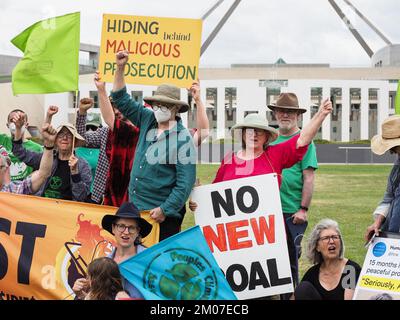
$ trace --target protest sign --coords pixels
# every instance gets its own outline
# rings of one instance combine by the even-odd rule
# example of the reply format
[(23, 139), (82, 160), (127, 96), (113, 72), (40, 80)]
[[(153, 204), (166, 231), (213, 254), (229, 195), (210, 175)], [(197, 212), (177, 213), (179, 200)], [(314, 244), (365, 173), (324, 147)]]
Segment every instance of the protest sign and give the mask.
[(231, 287), (239, 299), (247, 299), (273, 295), (282, 293), (293, 292), (291, 273), (277, 178), (276, 173), (232, 180), (214, 184), (196, 187), (192, 194), (192, 198), (198, 205), (195, 214), (195, 221), (201, 228), (208, 244)]
[(164, 83), (173, 84), (182, 88), (188, 88), (198, 76), (198, 67), (200, 55), (202, 23), (201, 19), (186, 19), (104, 14), (103, 19), (101, 45), (100, 49), (99, 70), (103, 81), (112, 82), (116, 69), (115, 56), (117, 52), (127, 50), (130, 54), (130, 58), (125, 67), (125, 82), (133, 84), (156, 85)]
[(236, 300), (236, 297), (218, 266), (198, 226), (191, 228), (166, 239), (150, 248), (125, 261), (120, 264), (120, 270), (126, 280), (134, 283), (136, 288), (140, 291), (146, 300)]
[[(394, 235), (388, 233), (375, 238), (373, 242), (368, 249), (354, 295), (353, 300), (400, 300), (400, 239), (397, 234), (397, 238), (393, 238)], [(387, 238), (381, 236), (390, 236)]]
[[(86, 275), (86, 267), (95, 258), (107, 255), (112, 251), (114, 243), (114, 237), (101, 228), (101, 220), (105, 214), (114, 214), (118, 208), (75, 202), (6, 193), (0, 193), (0, 300), (47, 299), (74, 299), (72, 288), (75, 280)], [(148, 239), (154, 239), (155, 234), (153, 232), (145, 239), (148, 245), (153, 245)], [(153, 229), (155, 233), (159, 232), (159, 224), (154, 224)], [(150, 222), (152, 222), (148, 215), (143, 217)], [(158, 242), (158, 233), (156, 238)]]

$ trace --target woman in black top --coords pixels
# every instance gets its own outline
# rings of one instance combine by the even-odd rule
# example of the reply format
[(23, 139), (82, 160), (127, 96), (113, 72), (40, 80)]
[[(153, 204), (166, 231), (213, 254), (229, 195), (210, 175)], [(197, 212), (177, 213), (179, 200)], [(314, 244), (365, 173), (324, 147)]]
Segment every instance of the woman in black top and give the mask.
[(306, 273), (294, 293), (295, 300), (351, 300), (362, 268), (355, 262), (348, 259), (344, 258), (344, 246), (342, 238), (337, 222), (329, 219), (324, 219), (318, 223), (312, 232), (310, 238), (307, 255), (310, 261), (314, 264)]

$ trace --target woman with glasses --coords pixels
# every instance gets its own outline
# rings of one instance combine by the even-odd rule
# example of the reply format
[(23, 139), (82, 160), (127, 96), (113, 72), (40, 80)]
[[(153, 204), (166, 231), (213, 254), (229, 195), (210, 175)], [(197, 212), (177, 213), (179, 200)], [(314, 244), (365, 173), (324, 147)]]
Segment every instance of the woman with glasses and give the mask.
[[(90, 194), (91, 176), (91, 171), (89, 166), (85, 159), (74, 156), (74, 148), (84, 145), (85, 141), (77, 132), (73, 125), (67, 123), (61, 125), (56, 129), (57, 133), (54, 144), (50, 145), (43, 145), (46, 150), (56, 150), (53, 154), (53, 164), (50, 177), (46, 181), (35, 195), (51, 198), (76, 201), (85, 202)], [(40, 163), (43, 156), (43, 152), (36, 152), (26, 149), (22, 143), (22, 131), (21, 129), (24, 124), (24, 119), (22, 114), (16, 114), (12, 121), (16, 124), (16, 129), (13, 141), (12, 152), (18, 159), (35, 170), (39, 169)]]
[(310, 261), (313, 265), (305, 274), (302, 280), (295, 290), (294, 295), (294, 300), (351, 300), (362, 268), (355, 262), (344, 257), (344, 245), (340, 230), (337, 222), (330, 219), (324, 219), (317, 224), (311, 233), (308, 245), (307, 256)]
[[(102, 220), (102, 228), (113, 235), (115, 240), (115, 247), (111, 254), (107, 257), (112, 259), (118, 264), (132, 257), (146, 249), (142, 244), (142, 238), (146, 237), (151, 231), (152, 225), (142, 218), (141, 218), (138, 210), (131, 202), (125, 202), (120, 206), (115, 215), (105, 215)], [(85, 278), (76, 279), (73, 289), (78, 299), (85, 299), (87, 294), (90, 290), (90, 282)], [(143, 295), (138, 291), (134, 285), (122, 277), (122, 286), (124, 291), (127, 292), (130, 298), (143, 299)]]

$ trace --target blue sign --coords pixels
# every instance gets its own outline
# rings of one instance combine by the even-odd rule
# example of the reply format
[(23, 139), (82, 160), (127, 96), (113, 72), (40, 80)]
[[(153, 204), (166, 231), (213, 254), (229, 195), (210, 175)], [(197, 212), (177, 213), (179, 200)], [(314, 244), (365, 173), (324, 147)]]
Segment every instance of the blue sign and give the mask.
[(380, 257), (384, 255), (386, 251), (386, 247), (385, 243), (381, 242), (379, 242), (374, 245), (373, 250), (372, 252), (375, 257)]
[(169, 238), (147, 249), (133, 257), (119, 264), (121, 272), (125, 279), (131, 283), (141, 292), (145, 299), (157, 300), (161, 299), (170, 300), (235, 300), (237, 299), (215, 259), (199, 227), (196, 226)]

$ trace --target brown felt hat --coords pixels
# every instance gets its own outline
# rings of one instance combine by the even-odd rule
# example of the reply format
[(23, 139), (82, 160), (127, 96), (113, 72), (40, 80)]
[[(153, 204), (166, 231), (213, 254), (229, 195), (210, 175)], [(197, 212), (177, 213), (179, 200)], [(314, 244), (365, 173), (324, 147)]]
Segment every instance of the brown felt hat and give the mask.
[(296, 110), (300, 113), (304, 113), (308, 110), (307, 109), (299, 107), (298, 99), (295, 93), (281, 93), (278, 98), (276, 102), (271, 104), (272, 105), (268, 105), (268, 109), (269, 108), (273, 111), (277, 108), (281, 109), (285, 109)]
[(178, 105), (180, 108), (178, 112), (182, 113), (188, 111), (189, 107), (188, 103), (180, 100), (180, 88), (173, 85), (163, 84), (158, 87), (153, 96), (149, 97), (144, 97), (143, 100), (150, 105), (154, 103), (159, 103), (169, 105)]
[(387, 151), (396, 146), (400, 146), (400, 115), (392, 115), (384, 120), (381, 126), (382, 130), (381, 131), (381, 135), (375, 135), (371, 140), (371, 151), (378, 155), (383, 155)]

